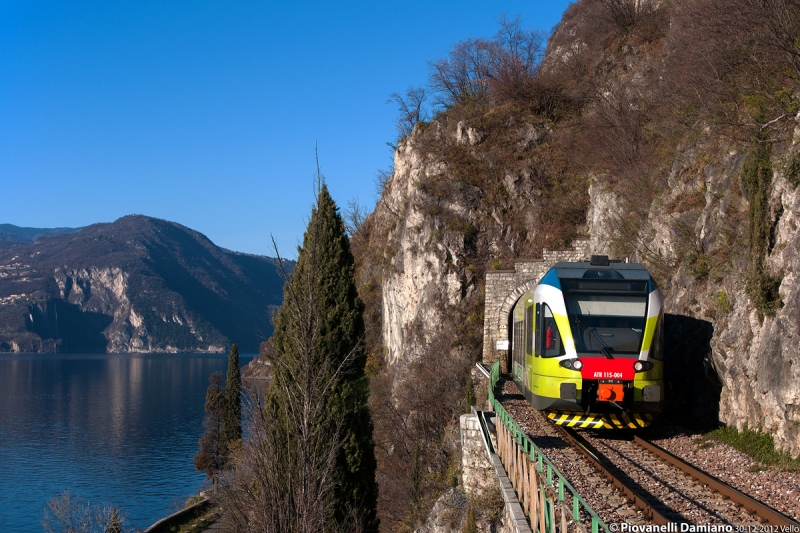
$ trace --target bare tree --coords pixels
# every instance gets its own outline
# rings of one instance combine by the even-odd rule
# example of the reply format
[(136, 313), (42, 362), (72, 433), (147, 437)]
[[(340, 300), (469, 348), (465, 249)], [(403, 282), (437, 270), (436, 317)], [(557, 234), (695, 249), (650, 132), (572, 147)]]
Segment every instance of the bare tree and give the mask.
[(430, 85), (438, 95), (436, 103), (445, 107), (450, 107), (457, 103), (478, 102), (484, 100), (489, 94), (489, 67), (495, 54), (491, 50), (495, 45), (488, 41), (481, 39), (470, 39), (456, 44), (450, 53), (448, 58), (438, 60), (431, 63)]
[(636, 26), (646, 12), (652, 8), (652, 2), (648, 0), (602, 0), (609, 19), (617, 25), (622, 31), (627, 31)]
[(50, 499), (47, 503), (41, 522), (45, 533), (122, 533), (127, 520), (126, 514), (118, 508), (110, 504), (100, 505), (88, 502), (82, 496), (74, 495), (68, 490), (64, 490), (61, 495)]
[(690, 105), (700, 108), (718, 124), (733, 128), (740, 140), (749, 140), (753, 135), (767, 129), (774, 138), (788, 133), (789, 120), (796, 112), (800, 87), (800, 42), (797, 38), (800, 27), (800, 0), (674, 0), (675, 11), (667, 44), (667, 79), (671, 89)]
[(489, 69), (488, 74), (495, 84), (501, 86), (516, 86), (530, 80), (537, 74), (537, 70), (544, 56), (544, 48), (546, 41), (546, 35), (540, 31), (523, 29), (520, 16), (510, 19), (503, 15), (499, 21), (500, 27), (493, 40), (494, 45), (490, 49), (492, 56), (492, 64)]
[(380, 200), (388, 182), (393, 174), (393, 168), (389, 169), (380, 169), (376, 172), (374, 181), (375, 187), (376, 198)]
[(535, 75), (544, 53), (545, 35), (540, 32), (523, 29), (520, 17), (510, 19), (504, 16), (499, 21), (500, 29), (492, 39), (470, 39), (456, 44), (451, 51), (449, 57), (431, 63), (430, 85), (437, 95), (436, 104), (449, 107), (457, 103), (474, 103), (487, 102), (487, 98), (500, 95), (504, 92), (509, 95), (519, 94), (521, 85), (529, 83)]
[(106, 505), (96, 507), (95, 512), (95, 520), (103, 533), (123, 533), (124, 527), (128, 522), (126, 513), (115, 506), (106, 504)]
[(764, 22), (762, 41), (767, 49), (782, 57), (785, 62), (793, 71), (795, 81), (800, 79), (800, 33), (800, 2), (796, 0), (744, 0), (752, 13), (757, 14), (759, 19)]
[(345, 213), (344, 220), (347, 234), (352, 239), (369, 214), (368, 208), (360, 203), (358, 197), (353, 197), (348, 203), (348, 207)]
[(387, 103), (395, 102), (398, 106), (398, 115), (396, 119), (396, 127), (398, 132), (399, 138), (403, 138), (410, 134), (417, 123), (427, 121), (429, 117), (425, 104), (428, 96), (425, 88), (419, 87), (409, 87), (404, 96), (396, 92), (391, 94)]
[[(327, 497), (332, 491), (335, 480), (331, 474), (335, 466), (336, 458), (344, 443), (339, 427), (333, 435), (323, 434), (313, 425), (324, 406), (285, 382), (280, 388), (298, 400), (298, 408), (276, 413), (258, 399), (249, 402), (246, 415), (249, 438), (243, 444), (242, 452), (233, 469), (223, 474), (226, 478), (221, 494), (225, 521), (234, 532), (267, 533), (290, 531), (304, 532), (325, 531), (332, 508), (332, 502)], [(278, 429), (276, 422), (276, 416), (291, 419), (298, 434), (292, 436)], [(306, 373), (307, 380), (302, 385), (313, 384), (326, 388), (318, 373)]]
[(49, 500), (41, 522), (44, 529), (47, 533), (89, 533), (94, 523), (91, 506), (80, 496), (73, 495), (69, 490), (64, 490), (62, 494)]
[[(452, 334), (463, 321), (458, 311), (451, 310), (441, 332), (431, 335), (424, 344), (424, 353), (401, 375), (387, 367), (378, 375), (372, 377), (373, 394), (371, 400), (375, 421), (376, 450), (381, 466), (379, 470), (381, 522), (388, 530), (412, 530), (451, 481), (443, 476), (424, 475), (425, 472), (445, 470), (442, 461), (447, 461), (449, 453), (444, 438), (448, 427), (457, 427), (458, 416), (463, 413), (464, 389), (471, 364), (471, 358), (457, 346)], [(409, 336), (420, 335), (419, 328), (408, 331)]]

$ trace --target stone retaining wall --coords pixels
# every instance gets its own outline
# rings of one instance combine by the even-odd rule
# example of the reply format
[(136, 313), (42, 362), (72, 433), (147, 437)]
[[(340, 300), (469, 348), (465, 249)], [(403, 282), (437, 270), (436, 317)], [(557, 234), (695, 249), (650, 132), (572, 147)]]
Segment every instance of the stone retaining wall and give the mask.
[(521, 505), (504, 468), (500, 458), (496, 453), (489, 454), (483, 441), (480, 423), (476, 413), (461, 415), (460, 421), (462, 444), (462, 479), (465, 492), (472, 499), (479, 498), (485, 490), (498, 485), (504, 501), (503, 515), (497, 533), (532, 533)]

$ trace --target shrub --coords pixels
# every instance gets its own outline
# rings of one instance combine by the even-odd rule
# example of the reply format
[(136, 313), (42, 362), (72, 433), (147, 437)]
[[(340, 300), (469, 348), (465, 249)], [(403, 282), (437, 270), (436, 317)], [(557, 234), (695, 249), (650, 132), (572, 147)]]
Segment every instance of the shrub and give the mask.
[(782, 280), (782, 275), (774, 275), (769, 272), (765, 260), (768, 250), (770, 235), (769, 206), (769, 190), (772, 174), (769, 146), (763, 133), (757, 136), (752, 149), (750, 159), (743, 168), (742, 181), (748, 195), (749, 205), (748, 219), (749, 223), (749, 252), (750, 264), (746, 282), (746, 291), (751, 301), (758, 311), (760, 316), (773, 316), (782, 305), (778, 290)]
[(800, 458), (793, 458), (787, 453), (776, 450), (773, 437), (769, 434), (759, 430), (754, 430), (746, 427), (740, 432), (735, 428), (725, 426), (708, 433), (703, 441), (707, 442), (708, 439), (713, 439), (724, 443), (746, 454), (763, 465), (773, 465), (790, 472), (800, 473)]
[(797, 188), (800, 184), (800, 152), (794, 152), (788, 156), (784, 164), (783, 172), (785, 177), (793, 187)]

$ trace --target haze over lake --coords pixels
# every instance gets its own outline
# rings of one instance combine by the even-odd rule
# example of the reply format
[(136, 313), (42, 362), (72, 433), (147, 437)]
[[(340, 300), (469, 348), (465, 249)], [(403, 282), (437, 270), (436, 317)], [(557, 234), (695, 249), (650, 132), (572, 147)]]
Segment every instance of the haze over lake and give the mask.
[[(42, 532), (40, 520), (48, 500), (66, 489), (95, 503), (112, 503), (124, 508), (133, 527), (143, 529), (172, 511), (174, 504), (197, 492), (205, 480), (205, 475), (197, 472), (192, 463), (202, 429), (205, 396), (209, 375), (215, 371), (225, 372), (228, 356), (221, 354), (101, 354), (97, 355), (0, 355), (0, 479), (4, 479), (4, 488), (0, 493), (0, 522), (5, 530), (23, 533)], [(241, 356), (242, 365), (248, 363), (252, 356)]]

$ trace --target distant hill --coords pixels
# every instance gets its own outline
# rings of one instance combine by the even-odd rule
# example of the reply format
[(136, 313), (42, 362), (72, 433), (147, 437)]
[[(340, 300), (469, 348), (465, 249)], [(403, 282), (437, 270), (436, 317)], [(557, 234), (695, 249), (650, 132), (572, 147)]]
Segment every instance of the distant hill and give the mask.
[(69, 228), (65, 227), (55, 228), (38, 228), (20, 227), (10, 224), (0, 224), (0, 242), (35, 242), (39, 237), (65, 234), (78, 232), (81, 228)]
[(91, 225), (74, 232), (47, 236), (34, 242), (0, 243), (0, 352), (59, 352), (82, 353), (123, 352), (222, 352), (235, 342), (243, 352), (256, 352), (260, 342), (272, 335), (271, 315), (281, 303), (283, 282), (275, 259), (229, 251), (218, 247), (202, 234), (176, 223), (137, 215), (124, 217), (112, 223)]

